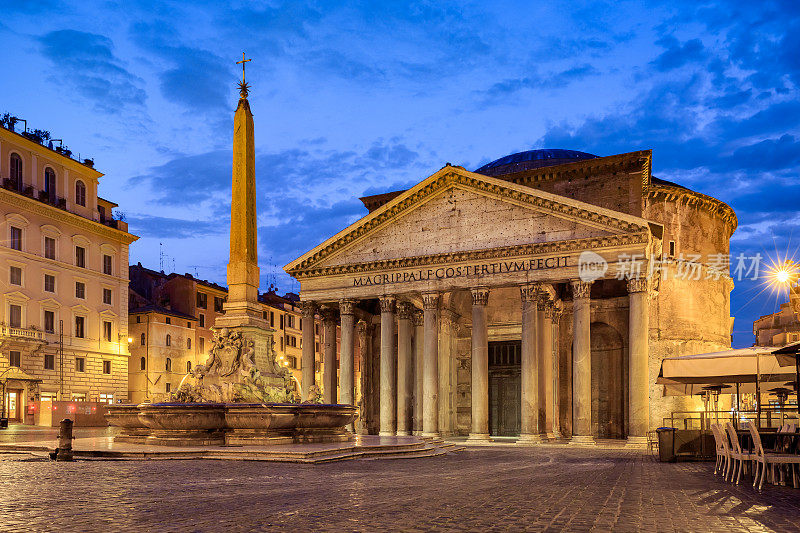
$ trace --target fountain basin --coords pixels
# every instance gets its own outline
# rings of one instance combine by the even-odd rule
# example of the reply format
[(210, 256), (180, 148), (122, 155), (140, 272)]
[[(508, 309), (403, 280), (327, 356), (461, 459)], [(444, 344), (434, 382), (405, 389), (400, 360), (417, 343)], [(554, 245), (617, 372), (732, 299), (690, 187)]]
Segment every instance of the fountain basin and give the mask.
[(178, 403), (149, 404), (112, 406), (106, 416), (111, 426), (120, 427), (120, 432), (114, 441), (171, 446), (209, 446), (230, 445), (237, 446), (252, 445), (257, 446), (311, 442), (340, 442), (350, 440), (353, 436), (345, 427), (357, 418), (357, 407), (350, 405), (303, 404)]
[(116, 440), (120, 442), (133, 442), (138, 443), (143, 442), (148, 433), (148, 429), (139, 419), (139, 405), (116, 404), (107, 406), (105, 416), (110, 426), (122, 428)]

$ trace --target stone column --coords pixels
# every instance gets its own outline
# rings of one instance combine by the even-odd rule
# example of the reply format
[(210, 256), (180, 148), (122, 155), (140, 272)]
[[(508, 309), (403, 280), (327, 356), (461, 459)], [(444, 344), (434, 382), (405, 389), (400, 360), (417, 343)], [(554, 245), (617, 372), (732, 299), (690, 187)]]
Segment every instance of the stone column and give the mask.
[(397, 305), (398, 315), (397, 360), (397, 435), (402, 436), (410, 435), (412, 430), (412, 407), (413, 379), (412, 322), (413, 306), (407, 302), (402, 302)]
[(547, 296), (539, 301), (537, 317), (540, 335), (538, 340), (539, 352), (539, 389), (540, 393), (539, 404), (542, 409), (540, 419), (540, 433), (546, 438), (551, 439), (555, 438), (553, 431), (554, 410), (553, 393), (554, 388), (553, 379), (553, 348), (552, 323), (553, 303)]
[(301, 395), (302, 401), (309, 401), (316, 390), (315, 377), (315, 340), (314, 335), (316, 306), (315, 302), (309, 301), (303, 301), (301, 305), (302, 337), (301, 372), (302, 372), (301, 389)]
[(323, 307), (321, 311), (322, 318), (323, 332), (323, 401), (327, 404), (337, 404), (337, 372), (336, 349), (337, 345), (336, 332), (336, 318), (335, 309), (328, 307)]
[(569, 444), (578, 445), (594, 445), (594, 440), (592, 435), (591, 386), (590, 301), (591, 282), (571, 281), (573, 297), (573, 436)]
[(381, 319), (380, 384), (380, 426), (379, 435), (384, 436), (395, 435), (396, 425), (396, 385), (397, 387), (395, 360), (395, 298), (390, 296), (380, 298)]
[(537, 300), (539, 296), (539, 284), (527, 284), (520, 287), (522, 306), (521, 361), (521, 433), (517, 443), (522, 444), (537, 443), (541, 442), (538, 425), (538, 363), (536, 353)]
[(355, 404), (354, 360), (355, 354), (355, 318), (354, 314), (355, 302), (351, 300), (344, 299), (339, 302), (340, 322), (340, 376), (339, 380), (340, 396), (339, 401), (343, 404)]
[(627, 446), (642, 447), (646, 446), (646, 438), (649, 427), (649, 383), (648, 374), (649, 352), (649, 320), (648, 297), (648, 281), (646, 277), (630, 278), (627, 283), (629, 295), (629, 432)]
[(438, 417), (438, 389), (439, 385), (438, 364), (438, 311), (439, 297), (438, 293), (426, 293), (422, 295), (424, 312), (423, 322), (424, 332), (423, 371), (423, 423), (422, 436), (439, 436)]
[(423, 422), (423, 382), (424, 344), (423, 311), (415, 310), (413, 316), (414, 334), (413, 338), (414, 350), (414, 382), (413, 405), (413, 433), (417, 435), (421, 434)]
[(562, 312), (560, 308), (554, 305), (551, 314), (552, 326), (551, 324), (553, 355), (553, 377), (552, 381), (553, 385), (553, 438), (559, 438), (563, 437), (560, 421), (560, 378), (559, 323)]
[(537, 311), (536, 318), (536, 342), (537, 380), (538, 401), (537, 418), (538, 427), (540, 435), (545, 438), (547, 433), (546, 420), (546, 414), (548, 401), (547, 394), (547, 367), (549, 362), (547, 341), (547, 336), (544, 330), (550, 327), (550, 322), (546, 315), (546, 309), (549, 303), (549, 294), (543, 289), (539, 294), (536, 304)]
[(471, 362), (472, 384), (471, 396), (472, 406), (472, 426), (469, 440), (489, 441), (489, 435), (488, 412), (489, 408), (488, 393), (488, 328), (486, 307), (488, 302), (489, 290), (485, 288), (471, 289), (472, 301), (472, 353)]

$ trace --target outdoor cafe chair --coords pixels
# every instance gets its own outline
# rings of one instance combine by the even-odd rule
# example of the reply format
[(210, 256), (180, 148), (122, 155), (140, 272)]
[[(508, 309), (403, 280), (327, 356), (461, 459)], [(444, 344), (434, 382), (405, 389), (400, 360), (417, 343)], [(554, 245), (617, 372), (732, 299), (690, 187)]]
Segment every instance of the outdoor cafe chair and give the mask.
[(739, 484), (741, 477), (743, 468), (746, 466), (745, 462), (752, 467), (751, 463), (755, 458), (754, 454), (743, 450), (738, 437), (736, 430), (731, 422), (725, 423), (725, 429), (730, 440), (731, 445), (730, 452), (730, 462), (733, 466), (730, 472), (728, 480), (732, 482), (735, 474), (736, 478), (735, 484)]
[(716, 459), (714, 474), (725, 474), (727, 471), (730, 454), (727, 439), (720, 429), (719, 424), (711, 424), (712, 433), (715, 439)]
[[(787, 454), (794, 454), (793, 450), (795, 446), (795, 440), (791, 434), (795, 434), (796, 425), (788, 423), (781, 427), (777, 433), (773, 452)], [(779, 473), (779, 483), (785, 485), (787, 471), (792, 472), (795, 466), (791, 464), (787, 464), (777, 465), (773, 465), (772, 478), (774, 481)]]
[[(753, 486), (758, 485), (759, 492), (763, 489), (764, 478), (767, 473), (769, 465), (782, 464), (800, 465), (800, 455), (768, 452), (764, 450), (760, 436), (756, 427), (753, 421), (747, 421), (747, 425), (752, 439), (755, 453), (754, 481)], [(797, 486), (797, 470), (793, 468), (794, 485)]]

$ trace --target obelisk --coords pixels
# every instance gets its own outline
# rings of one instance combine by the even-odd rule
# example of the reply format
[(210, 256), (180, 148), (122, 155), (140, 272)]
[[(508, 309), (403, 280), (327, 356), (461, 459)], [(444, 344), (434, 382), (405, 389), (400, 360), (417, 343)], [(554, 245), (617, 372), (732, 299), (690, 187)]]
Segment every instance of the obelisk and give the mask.
[(271, 369), (272, 361), (270, 344), (272, 332), (264, 321), (258, 298), (258, 288), (260, 284), (257, 250), (257, 225), (254, 138), (254, 123), (248, 100), (249, 86), (245, 81), (244, 66), (248, 60), (241, 60), (243, 71), (242, 80), (239, 84), (240, 96), (234, 118), (230, 244), (229, 260), (227, 270), (228, 298), (224, 306), (225, 314), (217, 317), (214, 325), (215, 329), (225, 328), (241, 331), (244, 337), (254, 341), (256, 365), (263, 372)]

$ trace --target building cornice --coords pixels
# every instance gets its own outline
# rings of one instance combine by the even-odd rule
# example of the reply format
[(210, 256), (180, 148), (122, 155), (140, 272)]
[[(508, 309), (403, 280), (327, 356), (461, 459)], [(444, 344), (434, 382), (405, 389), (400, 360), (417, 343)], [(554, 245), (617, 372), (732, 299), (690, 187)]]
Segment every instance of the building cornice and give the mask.
[(0, 135), (5, 134), (9, 143), (17, 143), (22, 147), (39, 156), (51, 158), (55, 162), (73, 171), (83, 174), (96, 180), (103, 176), (104, 174), (91, 167), (89, 167), (74, 159), (33, 141), (16, 132), (0, 127)]
[(291, 275), (308, 270), (326, 258), (354, 244), (372, 232), (389, 224), (401, 213), (422, 204), (441, 190), (453, 187), (475, 190), (522, 206), (535, 208), (566, 218), (577, 219), (588, 225), (619, 233), (636, 234), (649, 231), (649, 223), (645, 219), (599, 207), (503, 180), (469, 172), (459, 167), (447, 166), (366, 216), (283, 268)]
[(696, 207), (708, 213), (721, 219), (724, 223), (730, 227), (730, 234), (733, 234), (738, 225), (738, 219), (733, 209), (725, 203), (713, 197), (687, 189), (683, 187), (658, 183), (659, 184), (651, 183), (646, 192), (646, 201), (651, 202), (657, 202), (661, 201), (679, 203), (685, 203), (686, 205)]
[(51, 218), (74, 226), (128, 245), (137, 240), (139, 237), (125, 231), (114, 228), (101, 223), (41, 202), (32, 198), (4, 189), (0, 189), (0, 200), (12, 206), (19, 208), (24, 211)]
[(471, 261), (482, 261), (501, 258), (508, 259), (537, 255), (552, 254), (590, 249), (595, 250), (618, 247), (645, 244), (649, 242), (650, 235), (647, 230), (638, 233), (615, 235), (582, 239), (527, 244), (479, 250), (426, 255), (411, 257), (315, 268), (291, 270), (287, 272), (299, 279), (315, 277), (351, 274), (406, 268), (416, 268), (444, 264), (452, 264)]

